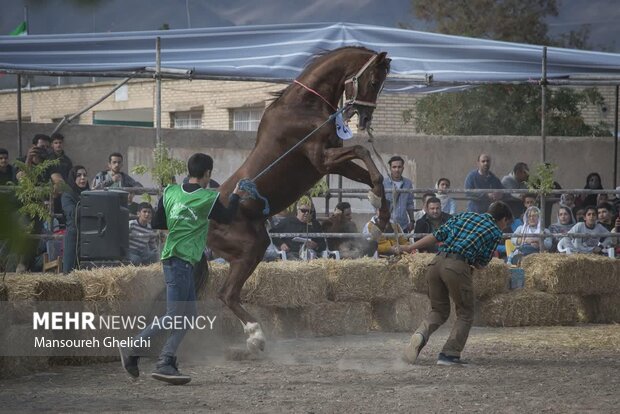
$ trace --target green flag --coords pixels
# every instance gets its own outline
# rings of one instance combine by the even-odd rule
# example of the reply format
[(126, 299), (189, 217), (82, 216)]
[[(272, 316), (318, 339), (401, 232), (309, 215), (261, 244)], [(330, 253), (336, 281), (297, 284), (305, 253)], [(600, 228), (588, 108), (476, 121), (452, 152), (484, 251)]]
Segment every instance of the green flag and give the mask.
[(22, 21), (10, 34), (10, 35), (15, 36), (26, 35), (28, 34), (27, 29), (27, 25), (25, 21)]

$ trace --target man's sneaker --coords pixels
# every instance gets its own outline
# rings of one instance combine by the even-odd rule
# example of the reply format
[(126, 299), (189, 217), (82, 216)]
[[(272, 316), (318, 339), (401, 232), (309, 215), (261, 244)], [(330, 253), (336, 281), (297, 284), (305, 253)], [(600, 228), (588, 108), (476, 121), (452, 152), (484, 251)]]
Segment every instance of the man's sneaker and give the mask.
[(403, 360), (410, 364), (414, 364), (421, 350), (424, 346), (426, 342), (424, 336), (420, 333), (414, 333), (411, 338), (409, 343), (406, 347), (403, 354)]
[(463, 366), (467, 365), (467, 362), (461, 360), (460, 357), (456, 356), (450, 356), (443, 354), (445, 353), (440, 353), (437, 361), (437, 365), (450, 366)]
[(178, 369), (176, 357), (164, 356), (159, 359), (154, 370), (150, 376), (155, 379), (169, 383), (173, 385), (183, 385), (188, 383), (191, 381), (191, 377), (180, 373)]
[(118, 347), (122, 365), (126, 372), (133, 378), (139, 378), (139, 370), (138, 366), (139, 356), (133, 356), (130, 348)]

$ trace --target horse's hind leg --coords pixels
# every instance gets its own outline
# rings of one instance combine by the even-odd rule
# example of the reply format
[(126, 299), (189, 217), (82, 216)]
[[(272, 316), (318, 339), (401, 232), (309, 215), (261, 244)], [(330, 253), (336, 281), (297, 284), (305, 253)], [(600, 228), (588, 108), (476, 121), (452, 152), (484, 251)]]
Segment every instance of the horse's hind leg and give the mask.
[(235, 242), (244, 247), (239, 257), (230, 260), (230, 271), (228, 276), (218, 291), (218, 296), (231, 311), (237, 316), (244, 326), (244, 332), (250, 336), (246, 342), (248, 349), (252, 352), (256, 352), (264, 350), (265, 344), (265, 337), (257, 319), (241, 306), (241, 291), (244, 284), (260, 262), (269, 243), (269, 239), (264, 226), (258, 232), (250, 230), (241, 235), (235, 234)]

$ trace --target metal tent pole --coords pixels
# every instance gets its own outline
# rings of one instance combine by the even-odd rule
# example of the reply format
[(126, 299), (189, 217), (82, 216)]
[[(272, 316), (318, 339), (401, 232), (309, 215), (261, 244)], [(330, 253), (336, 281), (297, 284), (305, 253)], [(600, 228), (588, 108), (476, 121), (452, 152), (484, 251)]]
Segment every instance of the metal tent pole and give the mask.
[(22, 157), (22, 106), (21, 75), (17, 75), (17, 158)]
[(156, 111), (156, 141), (157, 145), (161, 145), (161, 38), (158, 36), (156, 39), (156, 71), (155, 75), (156, 79), (156, 95), (155, 99)]
[(619, 128), (618, 122), (619, 108), (618, 110), (619, 102), (619, 90), (620, 86), (616, 84), (615, 91), (615, 110), (614, 133), (614, 165), (613, 182), (614, 190), (618, 185), (618, 145), (619, 135), (618, 126)]

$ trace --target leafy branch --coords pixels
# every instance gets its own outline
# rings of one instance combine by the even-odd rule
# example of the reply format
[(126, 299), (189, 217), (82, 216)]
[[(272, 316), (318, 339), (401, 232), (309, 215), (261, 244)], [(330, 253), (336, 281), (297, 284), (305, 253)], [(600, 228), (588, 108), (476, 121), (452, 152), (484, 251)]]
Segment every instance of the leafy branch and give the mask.
[[(137, 165), (132, 168), (132, 173), (143, 175), (149, 173), (161, 189), (168, 185), (173, 183), (176, 175), (186, 172), (186, 163), (169, 155), (169, 150), (162, 142), (155, 147), (153, 151), (153, 165), (149, 167), (141, 164)], [(149, 201), (150, 203), (150, 195), (145, 194)]]
[(534, 174), (530, 174), (527, 184), (529, 189), (539, 194), (548, 195), (555, 187), (555, 182), (554, 177), (557, 166), (551, 163), (537, 164), (534, 170)]
[(14, 162), (16, 166), (22, 173), (19, 179), (19, 183), (15, 188), (15, 195), (21, 206), (18, 211), (22, 215), (28, 217), (32, 220), (37, 219), (44, 221), (51, 219), (49, 208), (44, 203), (49, 200), (54, 191), (53, 183), (49, 182), (42, 183), (42, 178), (48, 169), (59, 164), (59, 159), (54, 160), (46, 160), (36, 165), (30, 165), (18, 160)]

